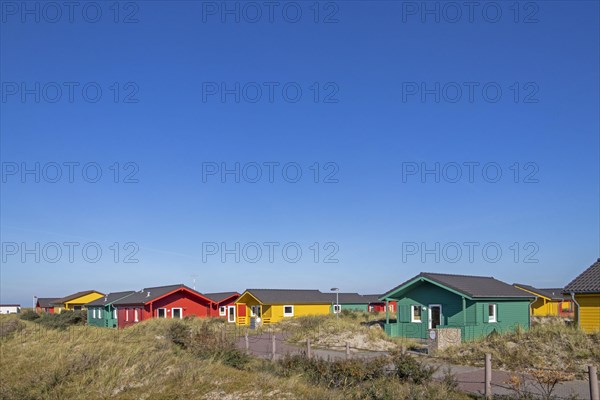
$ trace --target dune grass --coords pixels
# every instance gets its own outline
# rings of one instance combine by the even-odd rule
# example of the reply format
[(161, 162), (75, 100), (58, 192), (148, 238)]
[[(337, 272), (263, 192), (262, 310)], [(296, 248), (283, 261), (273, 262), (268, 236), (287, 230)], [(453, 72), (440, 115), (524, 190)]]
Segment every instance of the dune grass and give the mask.
[[(177, 343), (178, 332), (189, 331), (221, 333), (223, 324), (215, 320), (193, 319), (180, 321), (166, 320), (149, 320), (123, 330), (117, 330), (87, 326), (74, 326), (68, 329), (49, 328), (29, 321), (19, 321), (13, 316), (1, 316), (0, 321), (4, 333), (0, 338), (0, 398), (8, 400), (49, 399), (226, 399), (397, 399), (419, 398), (426, 399), (467, 399), (464, 395), (449, 390), (441, 384), (429, 382), (425, 384), (408, 384), (395, 379), (377, 377), (349, 390), (330, 388), (312, 383), (303, 373), (293, 371), (284, 375), (275, 363), (251, 357), (237, 368), (226, 365), (217, 351), (212, 357), (206, 350), (211, 347), (201, 347), (199, 353), (194, 346), (187, 347)], [(174, 327), (175, 324), (183, 324), (184, 328)]]

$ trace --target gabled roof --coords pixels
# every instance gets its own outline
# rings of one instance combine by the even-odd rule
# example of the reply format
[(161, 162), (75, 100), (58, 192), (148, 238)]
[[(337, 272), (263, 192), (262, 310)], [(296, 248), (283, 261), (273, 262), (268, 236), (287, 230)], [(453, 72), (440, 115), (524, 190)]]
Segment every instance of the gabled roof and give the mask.
[(331, 304), (332, 302), (331, 295), (323, 293), (318, 290), (279, 289), (247, 289), (246, 292), (250, 294), (263, 304)]
[(204, 296), (212, 300), (217, 303), (219, 303), (223, 301), (232, 297), (237, 296), (239, 297), (239, 293), (235, 292), (219, 292), (215, 293), (204, 293)]
[(59, 298), (37, 298), (37, 301), (36, 306), (38, 306), (42, 308), (46, 308), (53, 307), (53, 303), (61, 299)]
[(86, 290), (88, 291), (83, 291), (75, 293), (71, 295), (58, 299), (52, 303), (56, 305), (63, 304), (70, 301), (80, 297), (85, 296), (92, 293), (98, 293), (102, 294), (104, 293), (94, 290)]
[(86, 304), (86, 306), (104, 306), (109, 305), (118, 300), (126, 297), (135, 293), (135, 291), (125, 291), (121, 292), (113, 292), (98, 299), (93, 301)]
[(532, 286), (523, 284), (516, 283), (512, 285), (523, 290), (527, 292), (533, 293), (539, 297), (543, 297), (549, 300), (561, 301), (564, 300), (564, 296), (562, 294), (563, 289), (539, 289)]
[(142, 305), (150, 303), (172, 292), (180, 290), (187, 291), (207, 300), (209, 302), (213, 302), (200, 293), (182, 284), (178, 284), (176, 285), (172, 285), (156, 287), (145, 288), (133, 294), (115, 301), (114, 300), (113, 305)]
[(565, 292), (582, 293), (600, 293), (600, 257), (596, 262), (578, 276), (565, 287)]
[(516, 298), (531, 299), (535, 297), (528, 294), (520, 289), (491, 277), (434, 273), (429, 273), (423, 272), (418, 275), (401, 284), (380, 297), (382, 300), (400, 290), (420, 282), (427, 281), (436, 284), (456, 293), (467, 297), (471, 299), (482, 298)]

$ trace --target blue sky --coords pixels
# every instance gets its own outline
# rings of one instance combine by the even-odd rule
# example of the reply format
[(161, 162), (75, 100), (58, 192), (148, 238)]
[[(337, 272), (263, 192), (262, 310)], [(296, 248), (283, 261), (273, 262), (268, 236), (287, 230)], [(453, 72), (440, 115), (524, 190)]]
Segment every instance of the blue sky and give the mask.
[[(422, 271), (475, 274), (544, 287), (562, 287), (600, 256), (599, 210), (599, 4), (593, 1), (496, 2), (483, 2), (473, 10), (452, 8), (447, 2), (423, 2), (361, 1), (319, 2), (317, 14), (313, 1), (283, 2), (271, 11), (231, 1), (224, 11), (220, 2), (158, 1), (81, 3), (81, 8), (54, 10), (37, 3), (2, 2), (0, 34), (2, 195), (1, 200), (2, 265), (0, 301), (30, 304), (32, 296), (59, 296), (91, 288), (107, 292), (174, 283), (192, 284), (194, 274), (198, 291), (243, 290), (248, 287), (339, 289), (364, 293), (379, 293)], [(234, 170), (239, 165), (238, 183), (234, 172), (221, 176), (223, 169)]]

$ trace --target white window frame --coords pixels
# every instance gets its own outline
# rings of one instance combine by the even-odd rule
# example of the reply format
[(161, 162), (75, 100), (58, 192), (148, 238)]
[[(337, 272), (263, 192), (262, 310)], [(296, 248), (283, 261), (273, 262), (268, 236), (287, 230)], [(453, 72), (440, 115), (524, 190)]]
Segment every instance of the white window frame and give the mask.
[(180, 311), (179, 315), (180, 315), (179, 319), (182, 319), (183, 317), (183, 308), (179, 307), (174, 307), (176, 308), (171, 308), (171, 317), (174, 318), (174, 310), (178, 310)]
[(336, 314), (340, 313), (341, 311), (341, 305), (339, 304), (333, 304), (333, 313)]
[(102, 319), (102, 308), (99, 308), (97, 311), (98, 319)]
[(227, 314), (227, 307), (225, 306), (220, 306), (219, 309), (219, 315), (222, 316), (226, 316)]
[[(156, 310), (156, 317), (159, 318), (167, 318), (167, 312), (166, 308), (159, 308), (157, 309)], [(164, 310), (164, 316), (162, 317), (160, 317), (160, 310)]]
[[(411, 305), (411, 323), (422, 323), (423, 321), (423, 311), (421, 306), (419, 305)], [(420, 319), (418, 320), (414, 318), (414, 311), (416, 308), (420, 309), (421, 313), (420, 314)]]
[[(227, 321), (230, 322), (236, 322), (236, 307), (234, 306), (227, 306)], [(231, 313), (231, 311), (233, 308), (233, 313)], [(232, 317), (234, 318), (231, 318)]]
[(134, 311), (134, 322), (139, 322), (139, 308), (135, 308)]
[(113, 319), (118, 319), (118, 315), (117, 310), (115, 307), (113, 314)]
[(95, 319), (96, 317), (96, 308), (92, 308), (92, 311), (93, 317), (91, 318)]
[[(283, 316), (286, 317), (293, 317), (294, 315), (294, 306), (292, 305), (283, 305)], [(286, 307), (291, 307), (291, 311), (290, 313), (286, 313)]]
[(129, 320), (129, 309), (127, 308), (125, 308), (125, 321), (128, 322)]
[(250, 307), (250, 316), (252, 317), (256, 317), (257, 315), (257, 311), (258, 311), (260, 306), (254, 305)]
[[(488, 322), (491, 323), (497, 323), (497, 304), (488, 304)], [(493, 315), (489, 312), (490, 310), (490, 306), (492, 311), (493, 309)]]

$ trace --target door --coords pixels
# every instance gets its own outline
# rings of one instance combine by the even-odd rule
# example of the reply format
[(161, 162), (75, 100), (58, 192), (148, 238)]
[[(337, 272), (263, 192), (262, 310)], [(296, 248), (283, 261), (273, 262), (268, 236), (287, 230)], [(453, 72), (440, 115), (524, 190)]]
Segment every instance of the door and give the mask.
[(235, 322), (235, 306), (228, 306), (228, 322)]
[(434, 329), (438, 327), (441, 323), (442, 312), (442, 308), (441, 305), (429, 305), (429, 318), (428, 322), (429, 324), (428, 328), (430, 329)]

